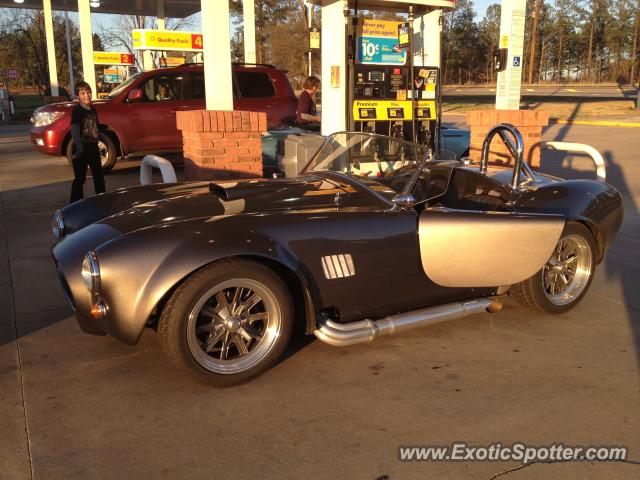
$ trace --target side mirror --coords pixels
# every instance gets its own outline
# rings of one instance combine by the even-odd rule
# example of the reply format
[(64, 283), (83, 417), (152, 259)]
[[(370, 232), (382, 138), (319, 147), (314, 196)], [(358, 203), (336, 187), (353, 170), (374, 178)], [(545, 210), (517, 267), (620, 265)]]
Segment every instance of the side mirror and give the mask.
[(132, 89), (129, 93), (127, 97), (127, 101), (132, 102), (140, 101), (143, 97), (143, 93), (142, 89), (135, 88), (137, 89)]
[(404, 208), (412, 207), (416, 201), (415, 197), (409, 193), (403, 193), (393, 196), (392, 201), (396, 206)]

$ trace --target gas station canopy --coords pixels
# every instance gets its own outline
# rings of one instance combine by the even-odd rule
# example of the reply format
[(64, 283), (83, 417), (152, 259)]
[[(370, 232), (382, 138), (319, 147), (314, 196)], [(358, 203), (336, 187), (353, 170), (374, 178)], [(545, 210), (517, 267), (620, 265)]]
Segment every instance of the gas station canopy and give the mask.
[[(439, 9), (455, 8), (455, 0), (348, 0), (349, 7), (352, 8), (358, 7), (358, 9), (368, 10), (381, 10), (406, 12), (409, 5), (413, 5), (416, 13), (420, 13), (430, 7), (441, 8)], [(320, 6), (327, 6), (339, 0), (307, 0), (311, 3)]]
[[(139, 15), (156, 16), (158, 11), (157, 0), (106, 0), (98, 2), (100, 6), (91, 8), (93, 13)], [(164, 17), (181, 18), (191, 15), (200, 11), (201, 7), (201, 0), (164, 0)], [(20, 8), (43, 9), (43, 4), (42, 0), (26, 0), (22, 3), (17, 3), (12, 0), (0, 0), (0, 8)], [(78, 11), (78, 0), (51, 0), (51, 7), (53, 11)]]

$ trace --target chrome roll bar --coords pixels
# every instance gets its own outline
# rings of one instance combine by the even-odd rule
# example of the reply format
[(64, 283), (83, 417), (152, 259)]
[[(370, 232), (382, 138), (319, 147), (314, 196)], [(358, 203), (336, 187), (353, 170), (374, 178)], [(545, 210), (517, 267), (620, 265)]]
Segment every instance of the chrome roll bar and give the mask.
[[(520, 185), (520, 175), (523, 170), (529, 180), (533, 180), (534, 176), (529, 167), (523, 160), (524, 144), (522, 136), (518, 129), (514, 125), (503, 123), (493, 127), (487, 134), (483, 143), (480, 169), (480, 173), (487, 174), (490, 146), (491, 142), (497, 133), (513, 157), (515, 161), (511, 183), (512, 189), (517, 189)], [(512, 139), (507, 134), (507, 132), (511, 134), (515, 140), (515, 146)]]

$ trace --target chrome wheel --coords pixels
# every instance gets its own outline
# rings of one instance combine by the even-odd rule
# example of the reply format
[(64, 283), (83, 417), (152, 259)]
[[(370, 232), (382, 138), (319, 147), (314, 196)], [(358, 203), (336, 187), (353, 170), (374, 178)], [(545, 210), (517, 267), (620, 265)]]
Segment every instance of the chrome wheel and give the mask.
[(593, 255), (590, 244), (582, 235), (570, 234), (560, 239), (552, 256), (544, 268), (542, 274), (543, 291), (547, 299), (554, 305), (561, 306), (569, 304), (579, 297), (588, 284), (593, 271)]
[(248, 370), (262, 362), (271, 352), (281, 334), (283, 322), (280, 305), (274, 293), (261, 282), (244, 278), (239, 278), (221, 282), (204, 293), (196, 303), (190, 312), (187, 324), (187, 345), (190, 353), (199, 365), (211, 372), (222, 374), (235, 374)]
[(109, 158), (109, 150), (107, 146), (102, 140), (98, 140), (98, 149), (100, 157), (101, 167), (102, 165), (103, 169), (108, 162)]

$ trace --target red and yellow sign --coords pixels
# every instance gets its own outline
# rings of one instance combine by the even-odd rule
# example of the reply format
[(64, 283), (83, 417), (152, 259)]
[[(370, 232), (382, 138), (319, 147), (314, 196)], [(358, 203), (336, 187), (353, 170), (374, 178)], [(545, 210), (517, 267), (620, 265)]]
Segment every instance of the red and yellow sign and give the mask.
[(101, 52), (97, 51), (93, 53), (94, 64), (99, 65), (134, 65), (134, 58), (133, 54), (129, 53), (113, 52)]
[(203, 45), (202, 34), (195, 32), (169, 31), (164, 31), (141, 29), (132, 31), (133, 49), (144, 50), (186, 51), (203, 51)]

